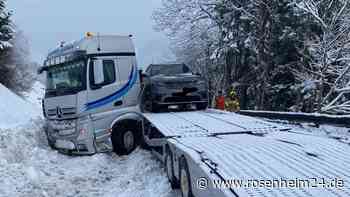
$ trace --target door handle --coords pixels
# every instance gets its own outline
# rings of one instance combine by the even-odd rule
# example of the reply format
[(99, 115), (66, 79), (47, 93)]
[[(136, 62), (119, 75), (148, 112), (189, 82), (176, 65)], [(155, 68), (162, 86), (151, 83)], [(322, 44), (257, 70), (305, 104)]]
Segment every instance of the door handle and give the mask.
[(117, 101), (114, 103), (114, 106), (117, 106), (115, 107), (123, 105), (123, 101)]

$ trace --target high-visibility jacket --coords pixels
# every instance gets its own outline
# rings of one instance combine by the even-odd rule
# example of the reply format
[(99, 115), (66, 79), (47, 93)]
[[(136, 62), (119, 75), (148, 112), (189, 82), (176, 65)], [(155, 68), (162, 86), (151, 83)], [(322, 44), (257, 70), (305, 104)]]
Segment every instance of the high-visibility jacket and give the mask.
[(221, 110), (225, 110), (225, 97), (223, 96), (218, 96), (216, 99), (216, 108)]

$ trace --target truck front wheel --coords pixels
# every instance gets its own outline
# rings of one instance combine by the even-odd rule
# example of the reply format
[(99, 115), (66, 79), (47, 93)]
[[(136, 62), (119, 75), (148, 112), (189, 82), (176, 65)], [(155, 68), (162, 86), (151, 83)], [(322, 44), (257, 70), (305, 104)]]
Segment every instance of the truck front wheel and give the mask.
[(129, 124), (127, 123), (125, 124), (121, 124), (116, 127), (113, 129), (112, 138), (113, 149), (116, 154), (121, 155), (127, 155), (134, 151), (135, 149), (139, 144), (140, 138), (138, 129), (137, 125), (133, 124)]

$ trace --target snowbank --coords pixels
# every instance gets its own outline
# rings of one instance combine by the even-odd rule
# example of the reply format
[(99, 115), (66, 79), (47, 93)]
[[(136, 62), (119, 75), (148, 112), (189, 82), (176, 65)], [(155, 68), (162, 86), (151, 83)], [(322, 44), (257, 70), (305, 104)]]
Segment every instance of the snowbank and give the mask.
[(89, 157), (71, 157), (60, 154), (48, 148), (44, 133), (41, 129), (42, 120), (38, 120), (22, 128), (2, 130), (0, 128), (0, 197), (15, 196), (25, 196), (48, 197), (52, 196), (63, 197), (69, 196), (82, 197), (91, 197), (95, 196), (108, 197), (171, 197), (176, 195), (171, 189), (161, 163), (157, 161), (151, 153), (139, 149), (129, 156), (119, 157), (114, 154), (100, 154)]
[(72, 196), (77, 197), (92, 197), (96, 196), (107, 197), (172, 197), (176, 195), (171, 189), (161, 163), (155, 159), (151, 153), (139, 149), (129, 156), (119, 157), (114, 154), (100, 154), (89, 157), (71, 157), (60, 154), (56, 151), (51, 150), (48, 145), (44, 131), (42, 130), (43, 120), (40, 116), (41, 112), (40, 107), (40, 99), (43, 93), (41, 84), (36, 82), (32, 92), (26, 95), (26, 101), (17, 96), (1, 85), (0, 86), (0, 197), (17, 196), (22, 196), (49, 197), (53, 196), (62, 197)]
[(0, 85), (0, 128), (6, 128), (15, 127), (19, 125), (24, 124), (30, 120), (30, 119), (35, 117), (40, 116), (41, 111), (36, 108), (31, 104), (9, 90), (1, 84)]
[(42, 83), (38, 81), (39, 82), (35, 82), (33, 86), (31, 91), (27, 93), (24, 94), (26, 100), (32, 104), (37, 108), (41, 110), (41, 100), (43, 99), (45, 91), (44, 89), (45, 87)]

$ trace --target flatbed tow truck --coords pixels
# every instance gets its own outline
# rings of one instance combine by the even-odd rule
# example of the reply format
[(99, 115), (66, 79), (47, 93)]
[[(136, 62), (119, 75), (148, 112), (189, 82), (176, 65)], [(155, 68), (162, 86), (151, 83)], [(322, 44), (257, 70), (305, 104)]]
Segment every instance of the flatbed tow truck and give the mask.
[(336, 140), (309, 134), (301, 130), (294, 130), (277, 124), (265, 122), (258, 119), (227, 112), (215, 110), (156, 114), (144, 113), (144, 134), (147, 143), (154, 147), (153, 151), (165, 164), (168, 177), (174, 188), (180, 185), (183, 196), (284, 196), (350, 196), (350, 148), (349, 144), (342, 143)]
[(293, 129), (247, 116), (216, 110), (156, 113), (142, 113), (139, 105), (141, 85), (140, 74), (137, 69), (135, 50), (130, 36), (94, 36), (90, 34), (79, 41), (62, 45), (49, 54), (44, 65), (38, 72), (47, 72), (46, 94), (43, 103), (43, 111), (46, 121), (46, 132), (50, 146), (66, 153), (81, 155), (89, 155), (113, 150), (119, 154), (130, 154), (139, 143), (148, 148), (164, 163), (169, 180), (173, 188), (180, 188), (183, 197), (259, 196), (266, 197), (286, 196), (295, 197), (321, 196), (328, 197), (350, 197), (350, 145), (334, 139), (313, 135), (302, 130)]

